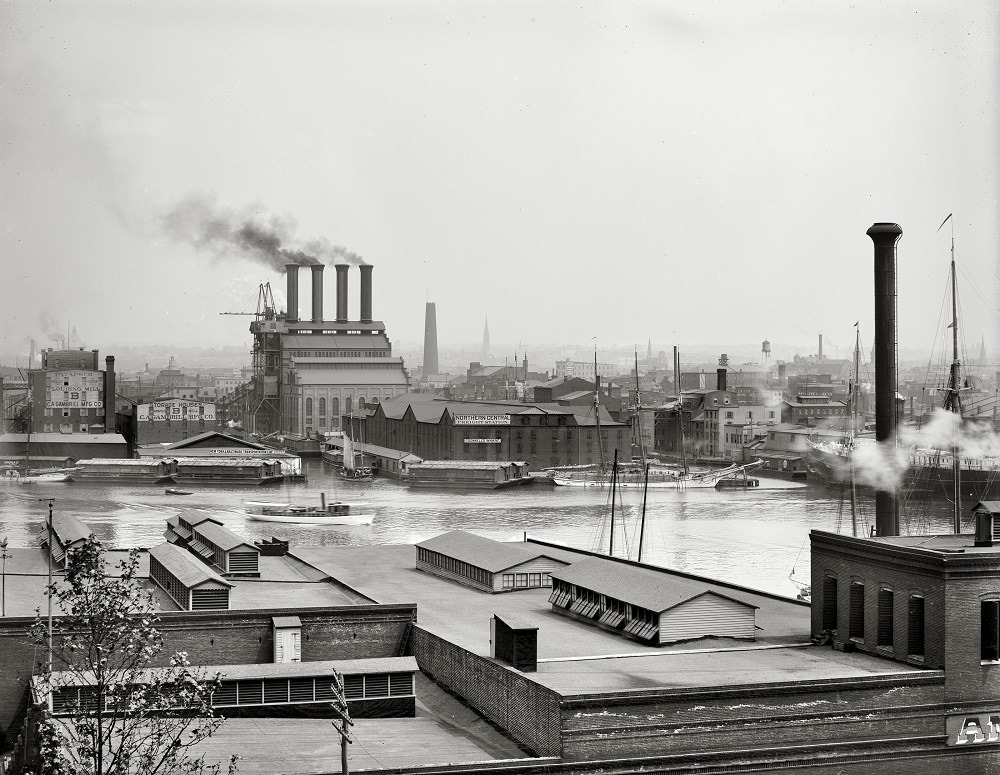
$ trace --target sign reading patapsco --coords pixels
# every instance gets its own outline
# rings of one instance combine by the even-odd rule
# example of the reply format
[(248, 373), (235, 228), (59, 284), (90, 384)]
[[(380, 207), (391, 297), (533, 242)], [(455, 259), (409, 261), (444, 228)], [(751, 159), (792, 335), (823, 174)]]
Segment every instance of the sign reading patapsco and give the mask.
[(478, 425), (507, 426), (511, 425), (511, 416), (508, 414), (500, 415), (453, 415), (453, 421), (454, 425), (459, 426)]

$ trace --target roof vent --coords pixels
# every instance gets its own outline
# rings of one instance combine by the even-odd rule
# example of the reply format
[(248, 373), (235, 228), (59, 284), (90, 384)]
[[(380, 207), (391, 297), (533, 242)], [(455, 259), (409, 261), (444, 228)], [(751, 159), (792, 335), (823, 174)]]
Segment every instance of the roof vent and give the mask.
[(981, 501), (972, 510), (976, 518), (975, 546), (991, 547), (1000, 541), (1000, 501)]

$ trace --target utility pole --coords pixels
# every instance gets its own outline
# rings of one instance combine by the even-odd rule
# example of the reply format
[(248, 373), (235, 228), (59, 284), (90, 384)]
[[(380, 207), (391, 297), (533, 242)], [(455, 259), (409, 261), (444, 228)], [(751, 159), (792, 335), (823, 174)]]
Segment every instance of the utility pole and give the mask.
[(5, 616), (5, 567), (6, 559), (11, 556), (7, 551), (8, 541), (7, 536), (0, 540), (0, 616)]
[(49, 676), (52, 672), (53, 636), (53, 624), (52, 601), (53, 594), (52, 583), (52, 552), (53, 532), (52, 515), (54, 498), (38, 498), (42, 502), (47, 502), (48, 506), (47, 527), (47, 609), (48, 653), (47, 660)]
[(331, 706), (335, 719), (332, 723), (334, 728), (341, 738), (341, 770), (343, 775), (349, 775), (347, 746), (354, 742), (348, 728), (354, 725), (347, 703), (342, 677), (334, 669), (333, 680), (331, 686), (334, 696)]

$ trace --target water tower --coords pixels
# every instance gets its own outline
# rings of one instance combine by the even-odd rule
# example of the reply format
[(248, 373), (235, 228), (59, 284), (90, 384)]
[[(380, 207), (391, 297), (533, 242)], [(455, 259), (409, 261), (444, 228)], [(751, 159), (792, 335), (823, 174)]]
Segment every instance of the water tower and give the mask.
[(770, 369), (771, 347), (771, 343), (765, 339), (762, 343), (762, 359), (763, 365), (766, 369)]

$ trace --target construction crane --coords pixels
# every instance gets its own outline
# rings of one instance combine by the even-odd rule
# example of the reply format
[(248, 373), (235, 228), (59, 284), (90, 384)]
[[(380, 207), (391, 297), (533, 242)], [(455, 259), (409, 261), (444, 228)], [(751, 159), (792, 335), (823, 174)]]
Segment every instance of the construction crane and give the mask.
[[(276, 307), (269, 281), (258, 285), (256, 311), (227, 311), (218, 313), (222, 315), (247, 316), (253, 316), (259, 319), (274, 319), (276, 312)], [(245, 299), (249, 301), (249, 296)]]

